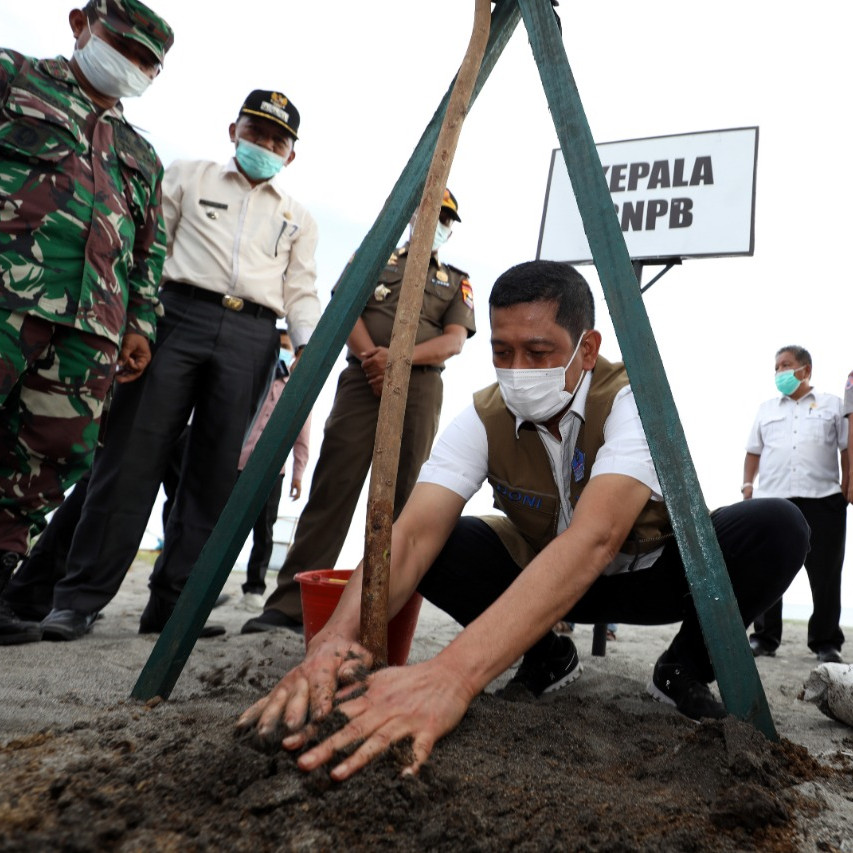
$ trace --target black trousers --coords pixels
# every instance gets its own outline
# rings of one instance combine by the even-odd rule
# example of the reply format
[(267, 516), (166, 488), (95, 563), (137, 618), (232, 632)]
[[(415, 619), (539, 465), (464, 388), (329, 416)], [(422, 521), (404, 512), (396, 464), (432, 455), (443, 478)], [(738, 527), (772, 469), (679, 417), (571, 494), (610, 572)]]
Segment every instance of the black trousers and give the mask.
[[(789, 501), (768, 499), (740, 503), (714, 511), (712, 520), (738, 604), (744, 627), (783, 593), (797, 572), (808, 549), (808, 528), (802, 514)], [(599, 577), (563, 619), (577, 623), (619, 623), (652, 625), (682, 622), (670, 647), (669, 660), (691, 666), (699, 677), (710, 683), (714, 678), (677, 545), (671, 540), (655, 564), (648, 569)], [(478, 518), (463, 517), (418, 588), (425, 597), (465, 626), (479, 616), (510, 586), (521, 571), (491, 528)], [(551, 646), (552, 636), (550, 631), (529, 651), (534, 654)]]
[[(83, 511), (91, 473), (90, 469), (77, 483), (54, 513), (45, 529), (39, 536), (18, 572), (14, 575), (3, 596), (19, 617), (40, 622), (52, 609), (55, 586), (66, 576), (66, 563), (76, 529)], [(168, 516), (177, 491), (188, 429), (185, 429), (170, 455), (163, 481), (166, 498), (162, 510), (163, 529), (166, 529)]]
[(278, 334), (272, 319), (237, 312), (173, 292), (161, 293), (166, 314), (158, 323), (158, 336), (151, 364), (140, 379), (119, 387), (111, 408), (104, 446), (97, 454), (82, 514), (66, 561), (66, 574), (54, 590), (54, 608), (89, 612), (102, 609), (115, 595), (137, 551), (173, 449), (192, 413), (179, 486), (165, 533), (165, 544), (149, 581), (152, 594), (174, 604), (233, 487), (242, 444), (248, 424), (268, 385), (278, 349)]
[(265, 579), (273, 549), (273, 529), (278, 516), (278, 511), (283, 489), (284, 474), (280, 474), (274, 484), (267, 502), (261, 511), (253, 528), (253, 544), (248, 561), (246, 582), (242, 586), (242, 592), (247, 593), (263, 594), (266, 588)]
[[(813, 612), (808, 622), (807, 639), (808, 647), (815, 652), (826, 645), (840, 649), (844, 641), (844, 635), (839, 625), (841, 610), (841, 577), (845, 551), (847, 502), (840, 493), (819, 499), (793, 498), (789, 499), (802, 513), (810, 528), (810, 551), (804, 560), (813, 599)], [(775, 650), (781, 644), (783, 603), (781, 597), (755, 620), (754, 631), (750, 636), (759, 639), (768, 649)]]

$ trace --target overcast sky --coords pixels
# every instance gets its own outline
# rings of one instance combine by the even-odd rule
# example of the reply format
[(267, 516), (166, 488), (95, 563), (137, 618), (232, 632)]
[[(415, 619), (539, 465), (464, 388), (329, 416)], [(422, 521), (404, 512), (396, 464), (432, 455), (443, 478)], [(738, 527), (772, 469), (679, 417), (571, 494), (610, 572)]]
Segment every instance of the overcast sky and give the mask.
[[(778, 347), (795, 342), (812, 351), (815, 388), (840, 395), (853, 364), (849, 331), (847, 193), (849, 188), (847, 111), (838, 97), (852, 77), (849, 38), (839, 5), (819, 2), (793, 15), (786, 7), (721, 0), (707, 9), (669, 0), (587, 2), (560, 5), (566, 50), (594, 137), (599, 142), (746, 126), (759, 126), (754, 257), (687, 260), (650, 289), (644, 298), (708, 506), (738, 501), (746, 438), (760, 402), (774, 395), (773, 358)], [(176, 158), (228, 159), (232, 151), (227, 131), (245, 95), (254, 88), (281, 89), (302, 114), (297, 158), (284, 174), (286, 189), (312, 210), (320, 224), (319, 288), (324, 305), (334, 281), (372, 223), (461, 61), (470, 34), (474, 4), (455, 0), (371, 0), (367, 3), (241, 0), (239, 4), (200, 4), (177, 0), (151, 2), (173, 27), (177, 37), (162, 74), (143, 98), (125, 102), (128, 118), (145, 130), (166, 164)], [(468, 271), (473, 282), (479, 331), (446, 371), (443, 423), (470, 401), (470, 392), (495, 380), (489, 357), (487, 297), (491, 284), (503, 269), (535, 256), (551, 152), (558, 144), (522, 23), (466, 120), (450, 179), (462, 217), (441, 257)], [(32, 56), (71, 55), (68, 0), (40, 0), (27, 4), (4, 3), (1, 43)], [(618, 357), (618, 348), (593, 266), (581, 268), (594, 287), (604, 355)], [(335, 372), (316, 403), (312, 465), (332, 398)], [(349, 566), (360, 558), (363, 510), (354, 523), (340, 566)], [(810, 594), (802, 572), (786, 598), (809, 612)], [(847, 569), (844, 590), (845, 622), (853, 625), (853, 573)], [(489, 497), (483, 492), (472, 501), (476, 512), (488, 509)]]

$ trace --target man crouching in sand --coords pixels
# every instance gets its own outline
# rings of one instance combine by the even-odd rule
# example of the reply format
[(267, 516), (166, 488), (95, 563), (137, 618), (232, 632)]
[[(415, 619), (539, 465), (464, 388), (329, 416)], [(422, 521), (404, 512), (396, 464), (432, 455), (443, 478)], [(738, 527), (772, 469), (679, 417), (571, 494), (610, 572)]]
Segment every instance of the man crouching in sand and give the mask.
[[(351, 744), (361, 744), (330, 772), (334, 780), (346, 779), (399, 740), (412, 737), (414, 760), (403, 772), (414, 774), (427, 759), (436, 741), (457, 726), (474, 697), (524, 653), (523, 661), (510, 684), (538, 695), (567, 685), (581, 673), (573, 641), (547, 629), (560, 620), (585, 623), (683, 624), (656, 664), (648, 692), (692, 719), (724, 717), (726, 710), (708, 688), (714, 676), (625, 368), (598, 355), (602, 336), (594, 328), (594, 300), (585, 279), (568, 264), (540, 260), (515, 266), (499, 277), (490, 296), (491, 343), (498, 382), (474, 395), (473, 403), (454, 420), (434, 448), (401, 515), (393, 527), (389, 616), (396, 614), (416, 589), (466, 628), (432, 660), (405, 667), (383, 669), (368, 676), (366, 691), (337, 705), (350, 722), (297, 759), (301, 769), (311, 771)], [(330, 713), (338, 688), (350, 681), (359, 666), (372, 664), (371, 656), (359, 643), (361, 567), (354, 574), (329, 622), (310, 642), (305, 659), (241, 717), (237, 725), (268, 741), (284, 728), (283, 748), (294, 751), (305, 746), (318, 720)], [(798, 509), (785, 500), (743, 502), (715, 511), (712, 520), (745, 626), (782, 594), (802, 564), (808, 545), (808, 528)], [(495, 504), (506, 516), (464, 517), (461, 510), (487, 479), (494, 489)]]

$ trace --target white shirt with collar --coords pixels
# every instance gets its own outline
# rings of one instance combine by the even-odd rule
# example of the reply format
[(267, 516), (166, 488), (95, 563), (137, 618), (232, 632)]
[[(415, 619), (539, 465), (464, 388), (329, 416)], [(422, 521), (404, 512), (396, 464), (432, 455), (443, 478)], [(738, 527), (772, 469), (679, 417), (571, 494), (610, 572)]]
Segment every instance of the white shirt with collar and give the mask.
[(766, 401), (760, 406), (748, 440), (746, 449), (748, 453), (760, 456), (758, 480), (754, 497), (801, 498), (820, 498), (840, 493), (839, 468), (839, 452), (847, 449), (847, 425), (842, 415), (842, 401), (837, 395), (820, 393), (812, 389), (797, 401), (786, 394)]
[(163, 210), (167, 234), (167, 254), (162, 281), (176, 281), (224, 294), (231, 294), (271, 309), (278, 317), (286, 317), (292, 342), (297, 347), (306, 345), (322, 313), (315, 286), (316, 274), (315, 252), (318, 238), (317, 225), (309, 211), (281, 189), (275, 178), (253, 185), (240, 173), (233, 158), (225, 165), (210, 161), (176, 161), (166, 170), (163, 182)]
[[(467, 501), (481, 488), (488, 475), (488, 446), (486, 429), (472, 404), (461, 412), (448, 426), (436, 442), (418, 477), (418, 482), (435, 483), (451, 490)], [(604, 442), (593, 463), (590, 478), (611, 473), (627, 475), (648, 486), (653, 500), (663, 500), (661, 490), (630, 385), (618, 391), (604, 426)], [(536, 424), (539, 436), (550, 458), (553, 471), (562, 471), (563, 475), (556, 478), (560, 499), (559, 535), (571, 524), (572, 510), (567, 498), (572, 459), (591, 383), (592, 374), (587, 372), (570, 406), (558, 425), (563, 441), (557, 441), (544, 425)], [(611, 574), (626, 570), (647, 568), (655, 562), (662, 549), (658, 549), (643, 556), (632, 565), (633, 556), (619, 554), (603, 573)], [(517, 430), (523, 421), (517, 418)]]

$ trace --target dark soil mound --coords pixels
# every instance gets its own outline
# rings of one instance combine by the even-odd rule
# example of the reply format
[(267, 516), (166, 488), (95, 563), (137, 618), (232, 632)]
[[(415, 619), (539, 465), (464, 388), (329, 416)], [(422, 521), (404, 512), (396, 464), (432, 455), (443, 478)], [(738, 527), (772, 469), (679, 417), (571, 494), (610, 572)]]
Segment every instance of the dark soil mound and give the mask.
[(733, 719), (696, 725), (647, 700), (619, 698), (601, 703), (566, 692), (536, 703), (512, 703), (490, 696), (479, 697), (457, 731), (440, 743), (418, 778), (401, 778), (394, 754), (344, 784), (332, 783), (324, 770), (303, 775), (290, 754), (264, 755), (233, 735), (233, 722), (255, 695), (224, 678), (208, 680), (206, 703), (193, 703), (192, 714), (179, 702), (149, 708), (132, 704), (116, 706), (94, 722), (11, 742), (0, 751), (0, 850), (198, 851), (339, 850), (365, 849), (491, 851), (691, 851), (798, 850), (798, 819), (817, 806), (794, 791), (797, 784), (831, 772), (811, 759), (805, 750), (788, 742), (773, 745), (749, 726)]

